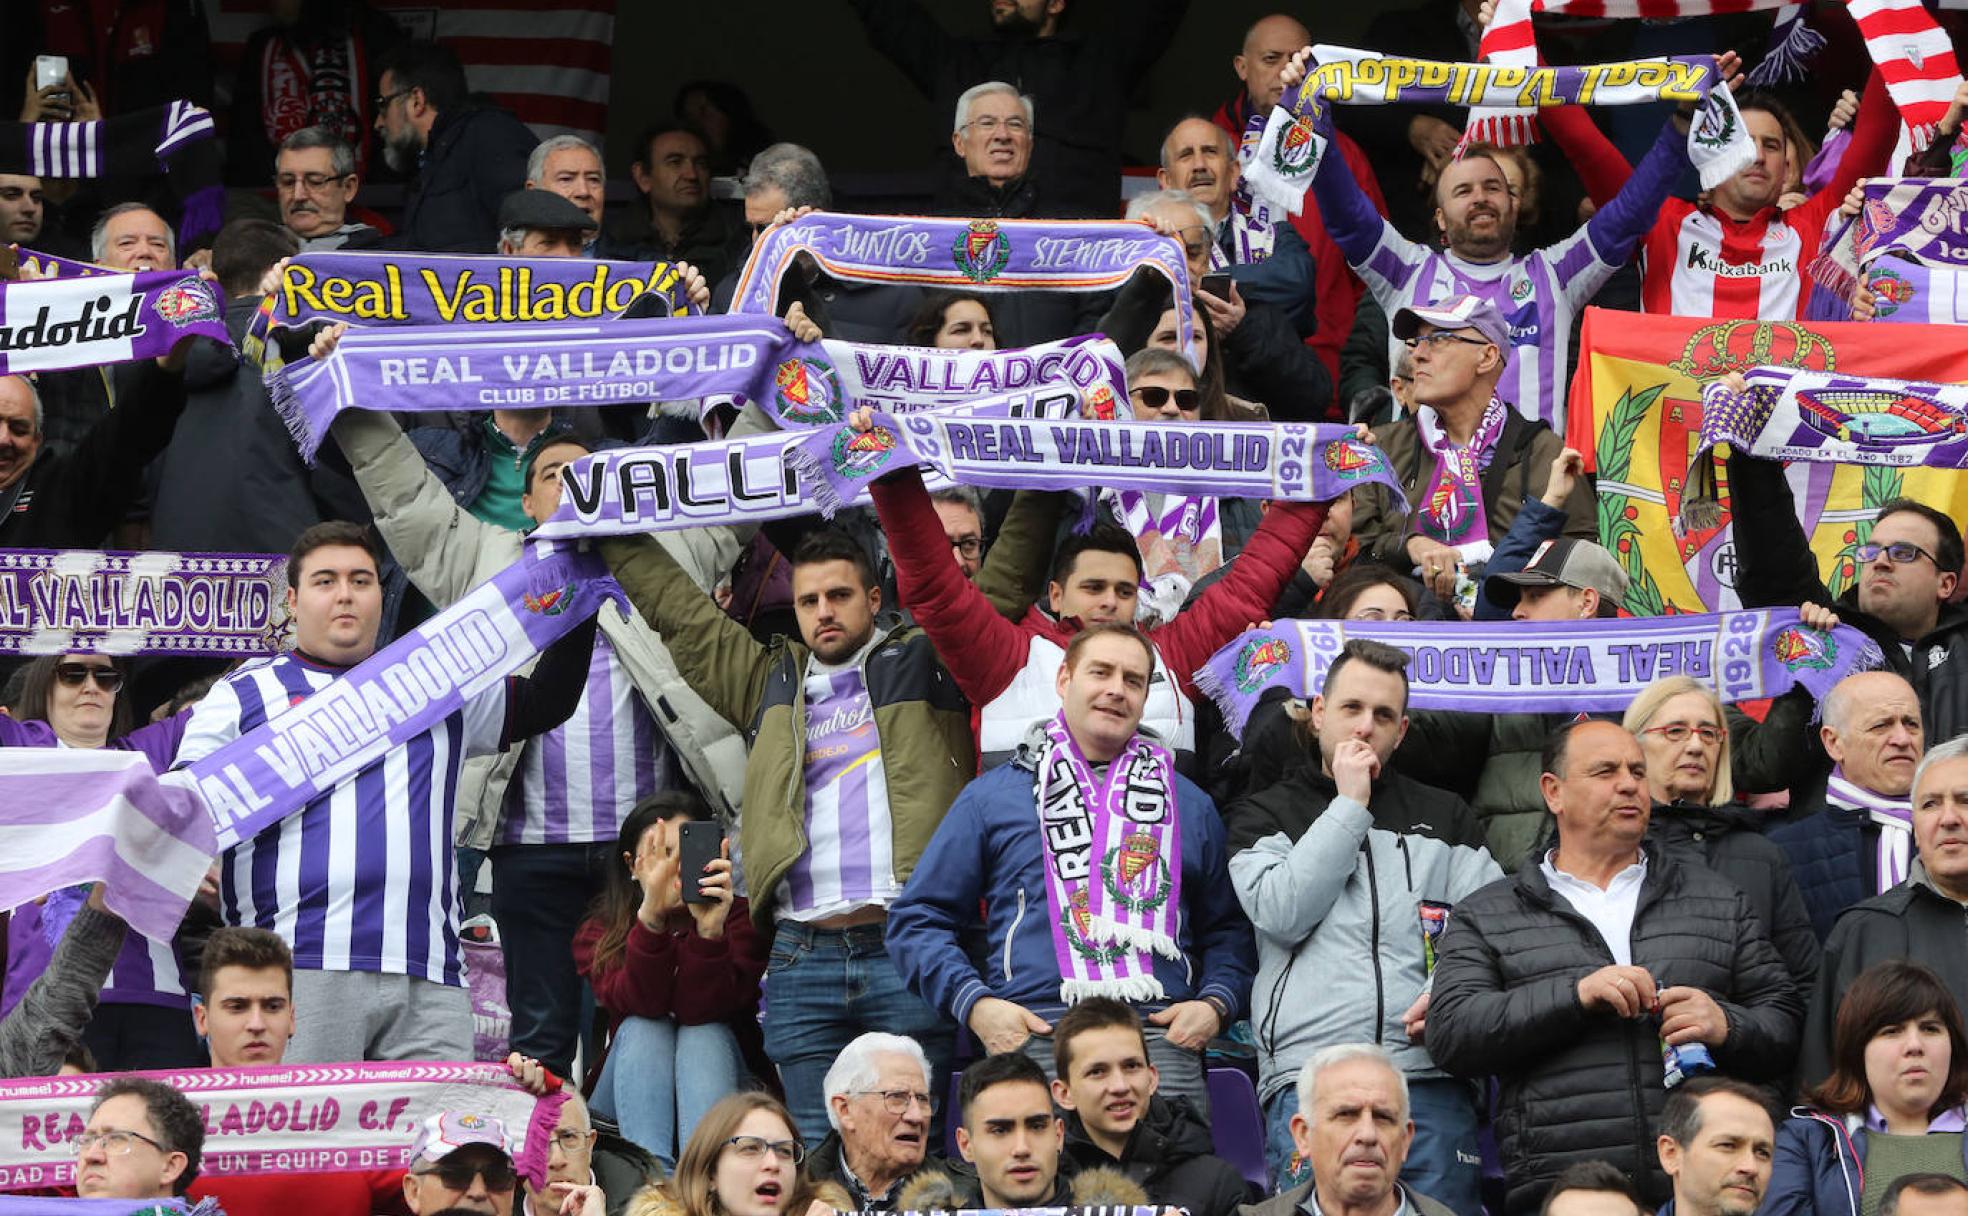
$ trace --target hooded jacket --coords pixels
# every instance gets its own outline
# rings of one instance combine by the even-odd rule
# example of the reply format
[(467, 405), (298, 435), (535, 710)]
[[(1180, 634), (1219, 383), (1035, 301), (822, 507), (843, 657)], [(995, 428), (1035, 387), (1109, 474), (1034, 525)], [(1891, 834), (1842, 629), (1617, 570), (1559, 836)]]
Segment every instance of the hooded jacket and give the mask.
[[(1015, 1002), (1049, 1020), (1064, 1009), (1035, 791), (1036, 742), (1029, 738), (1013, 759), (969, 783), (953, 803), (889, 915), (885, 940), (896, 968), (912, 991), (963, 1025), (977, 1001), (988, 996)], [(1249, 992), (1255, 957), (1249, 925), (1230, 888), (1223, 823), (1212, 801), (1195, 785), (1177, 773), (1175, 793), (1181, 836), (1180, 905), (1176, 936), (1182, 960), (1153, 955), (1154, 974), (1164, 989), (1163, 999), (1138, 1005), (1144, 1011), (1214, 995), (1237, 1017)], [(981, 939), (977, 932), (980, 902), (984, 907)], [(966, 944), (982, 944), (982, 954), (968, 953)]]
[[(1442, 938), (1426, 1029), (1426, 1047), (1439, 1066), (1468, 1079), (1495, 1074), (1502, 1085), (1496, 1133), (1508, 1185), (1507, 1212), (1535, 1211), (1555, 1176), (1577, 1160), (1606, 1159), (1640, 1182), (1643, 1198), (1657, 1206), (1672, 1195), (1658, 1163), (1653, 1128), (1666, 1098), (1657, 1020), (1622, 1020), (1602, 1009), (1586, 1010), (1576, 991), (1580, 980), (1615, 960), (1597, 929), (1552, 889), (1534, 858), (1515, 874), (1466, 897), (1457, 907)], [(1796, 1046), (1802, 1015), (1801, 999), (1745, 896), (1734, 884), (1706, 869), (1679, 865), (1649, 842), (1642, 846), (1647, 865), (1630, 932), (1631, 960), (1668, 986), (1689, 985), (1708, 991), (1728, 1019), (1728, 1038), (1712, 1054), (1723, 1073), (1762, 1082), (1784, 1075)]]
[[(1866, 1131), (1849, 1132), (1842, 1117), (1808, 1107), (1796, 1107), (1778, 1128), (1772, 1170), (1758, 1216), (1860, 1216), (1867, 1141)], [(1968, 1140), (1964, 1140), (1963, 1172), (1968, 1172)]]
[[(1077, 1169), (1065, 1151), (1061, 1151), (1052, 1194), (1030, 1207), (1036, 1209), (1069, 1207), (1130, 1208), (1148, 1205), (1151, 1200), (1138, 1184), (1119, 1171), (1109, 1168)], [(966, 1163), (948, 1162), (948, 1170), (926, 1168), (918, 1172), (899, 1193), (894, 1211), (904, 1212), (952, 1212), (982, 1208), (985, 1200), (974, 1168)]]
[(1458, 797), (1388, 771), (1373, 785), (1368, 806), (1342, 795), (1315, 759), (1260, 793), (1234, 803), (1226, 813), (1236, 894), (1257, 932), (1259, 967), (1251, 1004), (1260, 1065), (1259, 1098), (1264, 1103), (1293, 1084), (1301, 1067), (1321, 1047), (1366, 1041), (1383, 1046), (1408, 1077), (1442, 1077), (1443, 1073), (1405, 1032), (1401, 1016), (1425, 988), (1429, 973), (1421, 905), (1452, 905), (1503, 875), (1485, 847), (1475, 813)]
[(1118, 1161), (1091, 1140), (1077, 1111), (1066, 1113), (1064, 1158), (1071, 1160), (1075, 1173), (1102, 1168), (1115, 1169), (1140, 1185), (1152, 1204), (1186, 1209), (1190, 1216), (1233, 1216), (1237, 1208), (1251, 1198), (1251, 1188), (1236, 1167), (1215, 1154), (1210, 1126), (1184, 1098), (1166, 1099), (1153, 1095), (1129, 1136)]

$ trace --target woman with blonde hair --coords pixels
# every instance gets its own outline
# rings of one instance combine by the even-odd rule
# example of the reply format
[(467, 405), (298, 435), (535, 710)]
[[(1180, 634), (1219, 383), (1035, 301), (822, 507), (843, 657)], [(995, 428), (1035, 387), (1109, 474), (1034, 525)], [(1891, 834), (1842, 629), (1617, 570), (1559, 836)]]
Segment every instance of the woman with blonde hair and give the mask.
[(806, 1151), (782, 1102), (761, 1091), (742, 1091), (721, 1099), (699, 1120), (670, 1177), (644, 1188), (631, 1199), (624, 1216), (820, 1216), (853, 1208), (851, 1198), (836, 1184), (816, 1181), (801, 1167)]
[(1822, 952), (1784, 850), (1761, 833), (1761, 815), (1736, 801), (1732, 772), (1730, 719), (1713, 688), (1686, 675), (1659, 678), (1642, 689), (1629, 706), (1621, 724), (1638, 739), (1644, 756), (1653, 808), (1646, 839), (1675, 863), (1700, 865), (1727, 877), (1745, 892), (1793, 979), (1806, 990), (1815, 978)]

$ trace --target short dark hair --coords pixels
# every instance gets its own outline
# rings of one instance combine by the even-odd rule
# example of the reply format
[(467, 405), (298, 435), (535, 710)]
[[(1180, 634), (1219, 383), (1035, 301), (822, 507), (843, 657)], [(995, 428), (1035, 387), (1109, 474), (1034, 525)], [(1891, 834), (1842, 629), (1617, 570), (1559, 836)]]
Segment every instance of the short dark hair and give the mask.
[(1055, 1021), (1053, 1034), (1055, 1073), (1062, 1082), (1069, 1078), (1073, 1056), (1073, 1040), (1079, 1035), (1100, 1029), (1124, 1029), (1133, 1031), (1140, 1038), (1143, 1058), (1147, 1059), (1148, 1047), (1140, 1017), (1133, 1007), (1115, 998), (1097, 996), (1084, 999), (1075, 1004)]
[(1760, 110), (1771, 114), (1785, 130), (1786, 136), (1797, 123), (1788, 107), (1774, 93), (1762, 88), (1750, 88), (1742, 91), (1736, 98), (1738, 112)]
[(524, 460), (522, 479), (522, 493), (530, 493), (533, 487), (537, 465), (541, 457), (548, 449), (561, 446), (573, 446), (590, 455), (596, 450), (587, 440), (572, 432), (564, 432), (548, 438), (539, 444)]
[(288, 554), (287, 579), (290, 587), (297, 583), (305, 558), (320, 548), (341, 546), (362, 548), (372, 557), (380, 571), (382, 557), (380, 545), (370, 529), (362, 525), (343, 520), (327, 520), (310, 526), (298, 536)]
[(1115, 636), (1124, 637), (1140, 645), (1147, 654), (1150, 674), (1155, 670), (1157, 656), (1156, 649), (1145, 633), (1131, 625), (1122, 623), (1108, 623), (1089, 626), (1078, 632), (1069, 642), (1064, 652), (1063, 663), (1070, 671), (1077, 663), (1078, 657), (1093, 640), (1102, 637)]
[(213, 930), (202, 951), (197, 991), (201, 999), (208, 1002), (212, 1000), (219, 971), (227, 967), (238, 967), (256, 971), (278, 969), (282, 972), (291, 996), (293, 968), (292, 953), (284, 940), (269, 930), (247, 926), (226, 926)]
[(1379, 563), (1356, 561), (1334, 576), (1319, 599), (1313, 614), (1318, 619), (1345, 619), (1358, 599), (1367, 591), (1379, 586), (1389, 586), (1400, 594), (1410, 615), (1418, 615), (1420, 608), (1420, 586), (1415, 580)]
[(1750, 1102), (1761, 1108), (1771, 1120), (1773, 1129), (1779, 1120), (1769, 1092), (1762, 1087), (1728, 1076), (1709, 1074), (1686, 1081), (1668, 1093), (1658, 1124), (1659, 1134), (1685, 1146), (1693, 1143), (1702, 1125), (1700, 1110), (1703, 1100), (1714, 1094), (1728, 1094)]
[(1839, 1115), (1861, 1113), (1872, 1100), (1864, 1059), (1867, 1044), (1886, 1026), (1908, 1022), (1933, 1012), (1947, 1029), (1951, 1046), (1950, 1068), (1932, 1110), (1937, 1113), (1960, 1104), (1968, 1094), (1968, 1037), (1959, 1007), (1948, 985), (1930, 968), (1907, 959), (1894, 959), (1868, 966), (1849, 983), (1839, 1000), (1834, 1021), (1831, 1070), (1824, 1080), (1804, 1094), (1805, 1100), (1826, 1111)]
[(878, 583), (874, 562), (865, 545), (839, 527), (828, 526), (811, 531), (800, 539), (791, 556), (791, 567), (835, 561), (847, 561), (854, 565), (864, 588), (873, 590)]
[(1594, 719), (1581, 716), (1569, 719), (1553, 728), (1547, 735), (1541, 750), (1540, 773), (1546, 773), (1563, 778), (1571, 736), (1574, 731)]
[(1881, 506), (1874, 522), (1880, 521), (1893, 514), (1910, 513), (1925, 519), (1936, 529), (1939, 538), (1934, 559), (1942, 573), (1961, 573), (1964, 563), (1964, 545), (1959, 527), (1949, 515), (1925, 503), (1909, 498), (1896, 498)]
[(695, 138), (708, 150), (709, 142), (703, 132), (693, 124), (675, 119), (664, 119), (645, 126), (638, 135), (635, 146), (636, 150), (635, 163), (640, 165), (646, 170), (653, 169), (651, 151), (653, 143), (662, 136), (677, 133), (687, 134)]
[(456, 54), (449, 48), (433, 41), (409, 40), (397, 44), (382, 56), (376, 68), (377, 81), (386, 72), (393, 74), (396, 90), (421, 89), (429, 105), (440, 113), (453, 112), (463, 107), (469, 97), (465, 72)]
[(1588, 1160), (1575, 1163), (1561, 1172), (1553, 1182), (1542, 1202), (1538, 1216), (1548, 1216), (1554, 1199), (1565, 1191), (1580, 1191), (1617, 1194), (1631, 1202), (1639, 1214), (1647, 1211), (1640, 1198), (1631, 1178), (1617, 1167), (1604, 1160)]
[(1407, 699), (1407, 671), (1409, 656), (1404, 652), (1390, 645), (1372, 640), (1355, 638), (1345, 642), (1340, 653), (1331, 663), (1327, 670), (1321, 688), (1322, 696), (1329, 689), (1342, 669), (1350, 663), (1356, 662), (1376, 670), (1399, 677), (1403, 684), (1403, 708)]
[(1049, 1093), (1049, 1081), (1043, 1069), (1030, 1057), (1018, 1050), (989, 1055), (972, 1063), (963, 1071), (959, 1089), (960, 1121), (968, 1127), (968, 1115), (978, 1095), (990, 1088), (1003, 1084), (1020, 1083), (1033, 1083)]
[(187, 1157), (186, 1167), (173, 1183), (175, 1195), (184, 1195), (199, 1174), (205, 1132), (203, 1119), (197, 1107), (173, 1086), (155, 1080), (124, 1076), (108, 1081), (98, 1091), (90, 1111), (91, 1117), (106, 1101), (122, 1096), (136, 1096), (145, 1103), (147, 1117), (166, 1152), (181, 1152)]
[(1086, 531), (1071, 534), (1057, 548), (1050, 577), (1052, 583), (1063, 586), (1071, 575), (1080, 555), (1089, 551), (1110, 552), (1127, 556), (1134, 565), (1138, 581), (1144, 570), (1138, 545), (1132, 534), (1122, 527), (1103, 520)]
[(1922, 1195), (1939, 1196), (1956, 1192), (1968, 1194), (1968, 1183), (1947, 1174), (1926, 1172), (1901, 1175), (1889, 1184), (1881, 1200), (1877, 1216), (1895, 1216), (1903, 1192), (1910, 1190)]
[(281, 259), (296, 255), (300, 250), (300, 238), (283, 224), (259, 218), (240, 218), (227, 223), (214, 238), (211, 267), (228, 299), (258, 293), (259, 284), (269, 268)]

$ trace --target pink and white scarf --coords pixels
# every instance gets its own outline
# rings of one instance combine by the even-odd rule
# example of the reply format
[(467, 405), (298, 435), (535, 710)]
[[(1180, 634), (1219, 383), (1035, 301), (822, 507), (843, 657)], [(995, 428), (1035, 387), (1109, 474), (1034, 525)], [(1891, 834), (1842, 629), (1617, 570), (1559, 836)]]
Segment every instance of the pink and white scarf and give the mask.
[(1508, 407), (1493, 395), (1467, 445), (1453, 444), (1433, 407), (1420, 405), (1415, 414), (1423, 447), (1436, 458), (1432, 481), (1416, 509), (1423, 534), (1450, 546), (1489, 545), (1489, 532), (1480, 477), (1507, 421)]
[(1154, 954), (1179, 961), (1182, 956), (1177, 942), (1181, 889), (1181, 838), (1173, 762), (1167, 751), (1137, 733), (1097, 780), (1060, 714), (1045, 724), (1046, 741), (1037, 758), (1034, 788), (1047, 876), (1046, 888), (1063, 1001), (1069, 1005), (1097, 994), (1131, 1002), (1158, 1000), (1167, 995), (1154, 972)]

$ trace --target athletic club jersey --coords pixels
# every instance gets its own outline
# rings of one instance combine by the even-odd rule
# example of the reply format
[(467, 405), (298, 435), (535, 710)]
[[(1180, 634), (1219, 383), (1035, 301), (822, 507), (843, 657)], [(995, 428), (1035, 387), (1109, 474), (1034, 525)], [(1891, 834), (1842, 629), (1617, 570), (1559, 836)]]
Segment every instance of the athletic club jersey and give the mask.
[(507, 788), (500, 839), (501, 844), (580, 844), (615, 841), (623, 819), (641, 799), (669, 787), (673, 768), (667, 743), (606, 635), (597, 631), (586, 689), (573, 715), (559, 728), (528, 742), (517, 774)]
[[(290, 944), (297, 969), (326, 971), (369, 971), (405, 974), (453, 986), (463, 985), (454, 894), (453, 814), (459, 766), (467, 756), (496, 751), (502, 743), (510, 683), (474, 698), (426, 733), (399, 746), (290, 816), (223, 854), (221, 861), (221, 910), (226, 923), (271, 929)], [(248, 666), (215, 686), (194, 712), (176, 761), (179, 766), (195, 761), (285, 712), (341, 675), (342, 670), (288, 654)]]
[(836, 670), (812, 663), (805, 682), (804, 823), (808, 846), (787, 872), (777, 903), (779, 916), (802, 921), (825, 919), (868, 906), (888, 906), (901, 892), (894, 874), (891, 819), (879, 733), (858, 659)]
[(1801, 317), (1805, 271), (1818, 254), (1829, 215), (1839, 200), (1824, 191), (1786, 212), (1768, 207), (1748, 221), (1737, 221), (1718, 211), (1678, 199), (1669, 200), (1642, 246), (1642, 311), (1719, 318), (1789, 321)]

